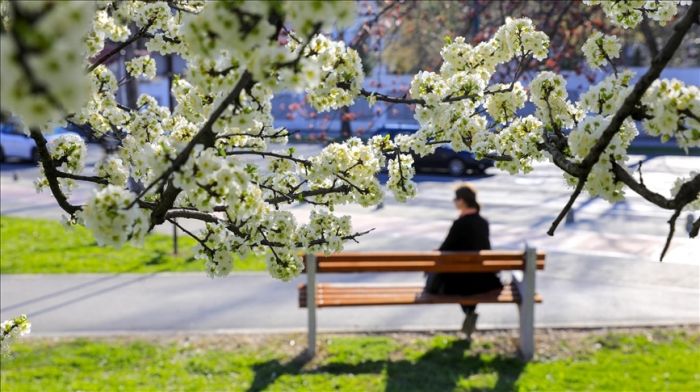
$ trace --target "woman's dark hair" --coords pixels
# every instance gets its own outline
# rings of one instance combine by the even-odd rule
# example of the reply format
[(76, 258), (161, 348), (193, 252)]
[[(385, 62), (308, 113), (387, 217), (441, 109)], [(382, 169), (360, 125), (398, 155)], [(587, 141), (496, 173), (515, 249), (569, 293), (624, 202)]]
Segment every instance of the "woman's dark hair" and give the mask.
[(463, 184), (455, 189), (455, 199), (463, 200), (468, 207), (475, 208), (479, 213), (480, 209), (480, 206), (477, 201), (476, 191), (472, 185), (468, 184)]

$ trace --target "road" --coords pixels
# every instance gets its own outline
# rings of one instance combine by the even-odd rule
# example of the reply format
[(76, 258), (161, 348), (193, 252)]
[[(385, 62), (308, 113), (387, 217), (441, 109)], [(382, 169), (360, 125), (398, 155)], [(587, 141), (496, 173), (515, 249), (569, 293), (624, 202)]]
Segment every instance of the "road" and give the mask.
[[(537, 326), (589, 326), (700, 323), (700, 239), (689, 239), (683, 227), (688, 213), (682, 214), (672, 245), (663, 264), (657, 261), (667, 234), (669, 213), (649, 204), (632, 193), (626, 201), (612, 205), (600, 199), (581, 197), (574, 206), (575, 222), (560, 227), (553, 238), (544, 234), (572, 191), (564, 183), (559, 169), (542, 163), (529, 176), (511, 176), (495, 172), (479, 178), (466, 178), (477, 186), (484, 216), (490, 221), (493, 248), (519, 249), (526, 242), (548, 253), (547, 269), (538, 276), (538, 289), (546, 300), (537, 310)], [(31, 314), (36, 334), (88, 333), (109, 333), (121, 331), (224, 330), (279, 330), (302, 329), (306, 318), (296, 304), (296, 283), (277, 282), (263, 274), (236, 274), (224, 279), (209, 280), (202, 272), (193, 274), (113, 275), (0, 276), (2, 318), (21, 311)], [(389, 195), (382, 209), (338, 208), (339, 213), (351, 214), (355, 230), (376, 229), (347, 248), (359, 250), (424, 250), (438, 247), (456, 213), (451, 205), (452, 189), (458, 180), (445, 176), (422, 174), (417, 177), (418, 197), (406, 203), (396, 203)], [(321, 329), (371, 330), (376, 329), (454, 329), (461, 323), (459, 310), (453, 305), (382, 308), (324, 309), (319, 314)], [(27, 165), (5, 164), (0, 167), (1, 213), (7, 215), (59, 218), (62, 213), (48, 193), (35, 194), (32, 184), (37, 169)], [(700, 157), (663, 157), (644, 158), (644, 183), (663, 194), (668, 194), (674, 179), (700, 167)], [(513, 327), (517, 320), (514, 306), (484, 305), (479, 328)], [(375, 281), (382, 279), (406, 281), (421, 280), (420, 275), (411, 274), (357, 275), (326, 278)], [(303, 205), (290, 208), (299, 220), (305, 220), (311, 207)], [(85, 201), (92, 189), (82, 189), (70, 196), (77, 202)], [(296, 149), (305, 156), (314, 153), (316, 146), (300, 146)], [(100, 150), (90, 149), (90, 162), (100, 158)], [(159, 229), (169, 233), (172, 228), (165, 226)]]

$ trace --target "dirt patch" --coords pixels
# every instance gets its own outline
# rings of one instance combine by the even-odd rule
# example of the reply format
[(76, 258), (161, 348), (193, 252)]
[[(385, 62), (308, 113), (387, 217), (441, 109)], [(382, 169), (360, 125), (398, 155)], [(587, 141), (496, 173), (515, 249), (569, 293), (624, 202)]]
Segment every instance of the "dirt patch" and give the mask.
[[(691, 341), (700, 345), (700, 325), (686, 325), (688, 326), (655, 327), (576, 329), (536, 329), (536, 360), (545, 361), (575, 357), (580, 358), (594, 353), (603, 348), (616, 345), (620, 336), (634, 336), (643, 338), (649, 341), (663, 342), (680, 338)], [(162, 335), (106, 336), (93, 337), (89, 340), (109, 342), (127, 342), (142, 341), (161, 344), (172, 344), (197, 350), (211, 350), (257, 352), (272, 352), (291, 360), (303, 358), (306, 345), (306, 334), (300, 333), (258, 334), (216, 333), (176, 334)], [(461, 333), (441, 332), (390, 332), (386, 333), (336, 333), (320, 334), (318, 338), (318, 353), (312, 362), (321, 361), (326, 356), (324, 345), (338, 337), (365, 337), (370, 336), (387, 337), (397, 342), (397, 346), (408, 346), (427, 341), (439, 336), (457, 340), (465, 338)], [(475, 332), (469, 350), (474, 355), (480, 354), (510, 356), (517, 356), (518, 330), (490, 330)], [(29, 339), (49, 343), (56, 343), (79, 339), (74, 337), (32, 337)]]

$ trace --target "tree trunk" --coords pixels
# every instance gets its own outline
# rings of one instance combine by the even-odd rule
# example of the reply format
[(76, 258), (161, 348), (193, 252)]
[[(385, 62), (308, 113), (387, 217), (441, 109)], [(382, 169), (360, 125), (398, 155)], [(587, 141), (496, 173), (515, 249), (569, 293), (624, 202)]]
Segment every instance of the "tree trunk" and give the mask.
[(340, 113), (341, 119), (341, 124), (340, 135), (341, 139), (349, 139), (353, 134), (352, 130), (352, 126), (349, 114), (350, 114), (350, 108), (346, 106), (342, 108)]

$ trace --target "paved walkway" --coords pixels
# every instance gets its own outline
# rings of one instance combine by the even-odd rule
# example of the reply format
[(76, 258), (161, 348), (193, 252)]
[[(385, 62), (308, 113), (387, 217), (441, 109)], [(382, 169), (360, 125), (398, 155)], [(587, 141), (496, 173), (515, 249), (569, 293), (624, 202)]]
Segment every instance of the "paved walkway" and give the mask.
[[(538, 276), (538, 288), (546, 301), (536, 309), (537, 326), (596, 326), (700, 323), (700, 239), (689, 239), (683, 227), (689, 214), (683, 213), (664, 264), (657, 261), (667, 235), (669, 213), (650, 204), (630, 192), (627, 200), (613, 205), (596, 198), (580, 197), (574, 206), (576, 223), (561, 226), (553, 238), (544, 233), (572, 192), (563, 182), (561, 172), (549, 164), (540, 164), (529, 176), (511, 176), (495, 172), (488, 176), (468, 179), (477, 185), (483, 212), (490, 222), (493, 248), (521, 250), (524, 240), (549, 254), (547, 269)], [(35, 334), (83, 333), (107, 333), (123, 331), (226, 330), (303, 330), (306, 314), (296, 304), (296, 286), (300, 281), (281, 283), (263, 274), (237, 274), (224, 279), (211, 280), (203, 274), (0, 276), (0, 318), (23, 312), (30, 314)], [(338, 213), (351, 215), (356, 230), (377, 229), (348, 248), (358, 250), (424, 250), (438, 247), (455, 214), (451, 201), (455, 178), (422, 174), (418, 176), (418, 197), (402, 205), (388, 195), (384, 208), (378, 210), (349, 206), (338, 207)], [(456, 329), (462, 321), (458, 306), (436, 306), (324, 309), (319, 312), (320, 329), (339, 330)], [(0, 168), (1, 214), (58, 219), (62, 213), (48, 193), (36, 194), (32, 184), (38, 170), (31, 165), (1, 164)], [(666, 195), (675, 178), (700, 167), (700, 157), (661, 157), (644, 161), (645, 184)], [(479, 328), (514, 327), (517, 322), (515, 306), (482, 305)], [(336, 279), (420, 281), (419, 274), (391, 274), (382, 276), (343, 275)], [(84, 202), (92, 190), (88, 186), (72, 193), (73, 202)], [(310, 205), (290, 208), (300, 221), (307, 220)], [(318, 146), (301, 145), (297, 148), (302, 155), (314, 154)], [(92, 164), (101, 156), (101, 150), (91, 147), (88, 160)], [(159, 228), (169, 234), (171, 227), (165, 225)]]
[[(306, 327), (306, 311), (298, 308), (296, 290), (299, 280), (287, 283), (277, 281), (262, 273), (240, 273), (221, 279), (209, 279), (202, 273), (166, 273), (143, 275), (129, 274), (117, 275), (95, 274), (60, 275), (0, 275), (0, 318), (20, 312), (28, 312), (33, 324), (33, 333), (37, 335), (81, 335), (156, 332), (238, 331), (242, 332), (301, 331)], [(541, 327), (586, 327), (681, 324), (700, 324), (700, 266), (579, 256), (550, 254), (546, 270), (538, 274), (537, 289), (544, 297), (544, 303), (536, 307), (536, 326)], [(461, 324), (461, 312), (456, 305), (429, 306), (359, 307), (320, 309), (319, 326), (321, 331), (438, 330), (456, 330)], [(480, 305), (479, 329), (517, 327), (516, 307), (511, 305)], [(326, 281), (420, 281), (421, 274), (401, 274), (345, 275), (323, 276)]]

